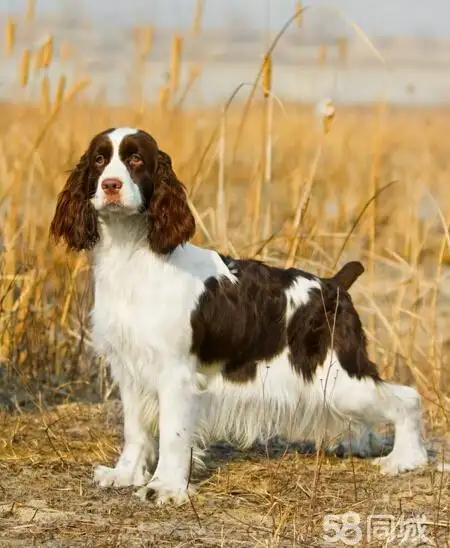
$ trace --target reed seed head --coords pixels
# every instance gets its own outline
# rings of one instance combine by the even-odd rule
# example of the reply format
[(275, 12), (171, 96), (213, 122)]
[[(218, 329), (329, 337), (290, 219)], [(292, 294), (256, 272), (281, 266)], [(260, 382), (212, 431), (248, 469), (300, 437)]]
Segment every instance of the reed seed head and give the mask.
[(27, 2), (27, 6), (26, 10), (25, 17), (26, 22), (30, 22), (34, 21), (35, 17), (36, 7), (36, 0), (28, 0)]
[(183, 44), (183, 38), (179, 35), (175, 35), (172, 40), (171, 59), (171, 67), (170, 72), (172, 93), (176, 92), (179, 86), (180, 72), (181, 57)]
[(16, 40), (16, 24), (15, 19), (9, 18), (6, 24), (5, 29), (5, 49), (6, 55), (11, 55), (14, 49)]
[(45, 114), (49, 112), (50, 108), (50, 83), (48, 75), (45, 74), (42, 79), (41, 83), (40, 92), (40, 106), (41, 112)]
[(272, 88), (272, 58), (270, 54), (265, 54), (263, 60), (262, 83), (263, 90), (265, 98), (269, 96)]
[(168, 106), (170, 97), (170, 89), (169, 85), (165, 84), (160, 88), (159, 95), (159, 105), (162, 110), (166, 110)]
[(23, 88), (27, 87), (29, 79), (30, 66), (31, 52), (29, 48), (25, 48), (23, 52), (21, 58), (19, 69), (19, 83)]
[(44, 43), (42, 47), (42, 68), (48, 68), (50, 65), (52, 61), (53, 55), (53, 38), (50, 34)]
[(295, 20), (298, 27), (301, 27), (303, 22), (303, 15), (302, 8), (303, 10), (302, 0), (298, 0), (295, 5)]
[(327, 53), (327, 46), (323, 44), (319, 46), (317, 54), (317, 61), (320, 66), (322, 66), (326, 63)]
[(60, 75), (58, 79), (56, 90), (55, 99), (55, 108), (59, 108), (63, 101), (67, 82), (66, 76), (64, 75)]
[(334, 122), (335, 118), (336, 110), (333, 101), (329, 98), (327, 98), (320, 102), (319, 102), (316, 108), (316, 114), (320, 125), (324, 133), (325, 134), (329, 133)]
[(203, 11), (203, 0), (196, 0), (194, 16), (192, 30), (193, 35), (196, 36), (200, 34), (201, 30), (202, 19)]

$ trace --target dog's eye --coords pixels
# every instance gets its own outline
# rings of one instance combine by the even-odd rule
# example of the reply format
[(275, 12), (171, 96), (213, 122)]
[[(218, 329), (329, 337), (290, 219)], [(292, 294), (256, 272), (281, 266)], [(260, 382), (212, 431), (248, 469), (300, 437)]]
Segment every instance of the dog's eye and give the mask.
[(96, 166), (101, 167), (103, 167), (105, 163), (105, 157), (102, 155), (100, 154), (96, 156), (95, 161)]
[(142, 158), (137, 154), (132, 154), (129, 158), (129, 163), (131, 167), (135, 168), (141, 166), (143, 163)]

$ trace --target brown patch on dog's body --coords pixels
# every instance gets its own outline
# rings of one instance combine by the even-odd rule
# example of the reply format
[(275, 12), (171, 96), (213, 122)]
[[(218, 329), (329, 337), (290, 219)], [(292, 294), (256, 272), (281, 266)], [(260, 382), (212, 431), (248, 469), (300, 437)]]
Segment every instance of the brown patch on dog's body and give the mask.
[[(236, 279), (236, 283), (226, 277), (206, 279), (204, 292), (200, 297), (198, 305), (190, 317), (193, 333), (192, 351), (203, 364), (223, 363), (222, 375), (229, 381), (243, 383), (256, 379), (257, 363), (272, 361), (288, 347), (291, 364), (295, 371), (307, 381), (311, 381), (318, 366), (324, 363), (329, 349), (334, 349), (343, 368), (351, 376), (379, 379), (376, 367), (367, 357), (366, 340), (358, 314), (346, 289), (350, 287), (364, 269), (360, 263), (348, 263), (332, 278), (324, 279), (294, 268), (286, 269), (272, 267), (255, 260), (235, 260), (230, 257), (220, 256)], [(287, 319), (287, 290), (300, 278), (317, 281), (322, 289), (312, 287), (309, 292), (309, 302), (298, 306), (288, 323)]]
[(353, 305), (350, 295), (330, 280), (321, 280), (321, 289), (313, 288), (309, 292), (310, 298), (307, 304), (298, 307), (287, 327), (291, 363), (295, 370), (306, 380), (311, 381), (316, 371), (317, 367), (325, 362), (329, 350), (333, 349), (337, 355), (340, 364), (350, 377), (364, 378), (369, 377), (375, 380), (380, 380), (375, 364), (369, 360), (367, 353), (367, 343), (360, 319)]

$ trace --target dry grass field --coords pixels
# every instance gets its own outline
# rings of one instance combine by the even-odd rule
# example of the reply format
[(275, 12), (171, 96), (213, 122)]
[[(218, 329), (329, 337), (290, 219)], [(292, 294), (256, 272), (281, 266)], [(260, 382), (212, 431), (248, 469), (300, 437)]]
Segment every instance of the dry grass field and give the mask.
[[(422, 517), (429, 546), (450, 545), (450, 500), (448, 475), (437, 471), (450, 447), (448, 433), (450, 390), (450, 240), (449, 141), (450, 111), (442, 109), (408, 110), (380, 103), (358, 108), (337, 107), (333, 122), (317, 115), (314, 106), (281, 103), (257, 92), (249, 103), (232, 103), (224, 116), (222, 106), (198, 109), (183, 107), (183, 89), (174, 101), (169, 87), (157, 98), (142, 99), (137, 89), (130, 89), (129, 104), (110, 106), (100, 99), (88, 101), (83, 96), (88, 80), (50, 82), (45, 76), (56, 44), (48, 43), (40, 50), (23, 53), (17, 86), (27, 87), (30, 79), (42, 85), (40, 103), (22, 100), (0, 106), (0, 546), (172, 546), (284, 546), (325, 546), (323, 520), (327, 514), (359, 513), (363, 537), (358, 546), (399, 546), (427, 545), (400, 535), (402, 520)], [(121, 416), (115, 388), (111, 383), (104, 363), (94, 358), (90, 341), (88, 312), (93, 293), (87, 256), (71, 256), (48, 241), (48, 229), (58, 191), (93, 134), (105, 128), (121, 125), (138, 125), (153, 134), (162, 148), (172, 156), (177, 174), (186, 184), (197, 220), (196, 242), (239, 256), (253, 256), (277, 265), (294, 265), (319, 274), (331, 274), (347, 260), (360, 260), (367, 270), (350, 291), (366, 326), (371, 352), (384, 377), (415, 385), (423, 396), (425, 427), (432, 462), (428, 469), (392, 479), (381, 475), (369, 462), (357, 458), (342, 459), (310, 451), (306, 444), (289, 447), (280, 440), (245, 454), (222, 444), (210, 449), (208, 474), (201, 478), (198, 493), (186, 507), (158, 507), (139, 501), (129, 489), (101, 491), (91, 484), (93, 464), (113, 462), (121, 445)], [(392, 514), (397, 530), (391, 543), (369, 535), (368, 517)], [(7, 47), (14, 41), (14, 28), (6, 27)], [(271, 88), (267, 66), (262, 83)], [(173, 74), (180, 59), (171, 60)]]

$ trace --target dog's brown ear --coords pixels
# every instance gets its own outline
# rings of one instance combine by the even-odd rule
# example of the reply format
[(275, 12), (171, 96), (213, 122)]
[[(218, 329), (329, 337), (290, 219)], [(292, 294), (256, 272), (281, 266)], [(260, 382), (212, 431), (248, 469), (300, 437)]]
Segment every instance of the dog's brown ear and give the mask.
[(86, 151), (81, 157), (76, 167), (72, 170), (62, 191), (58, 197), (55, 213), (50, 228), (50, 234), (55, 241), (64, 240), (69, 249), (79, 251), (92, 248), (99, 239), (97, 214), (89, 199), (88, 176), (88, 155)]
[(148, 212), (149, 220), (149, 231), (148, 238), (151, 249), (157, 253), (162, 254), (169, 254), (179, 245), (186, 243), (195, 234), (195, 220), (188, 204), (185, 187), (178, 179), (173, 169), (170, 157), (164, 152), (159, 149), (158, 154), (153, 193), (150, 200)]
[(358, 261), (354, 261), (347, 263), (332, 277), (329, 279), (347, 291), (354, 283), (359, 276), (364, 272), (364, 268), (362, 264)]

